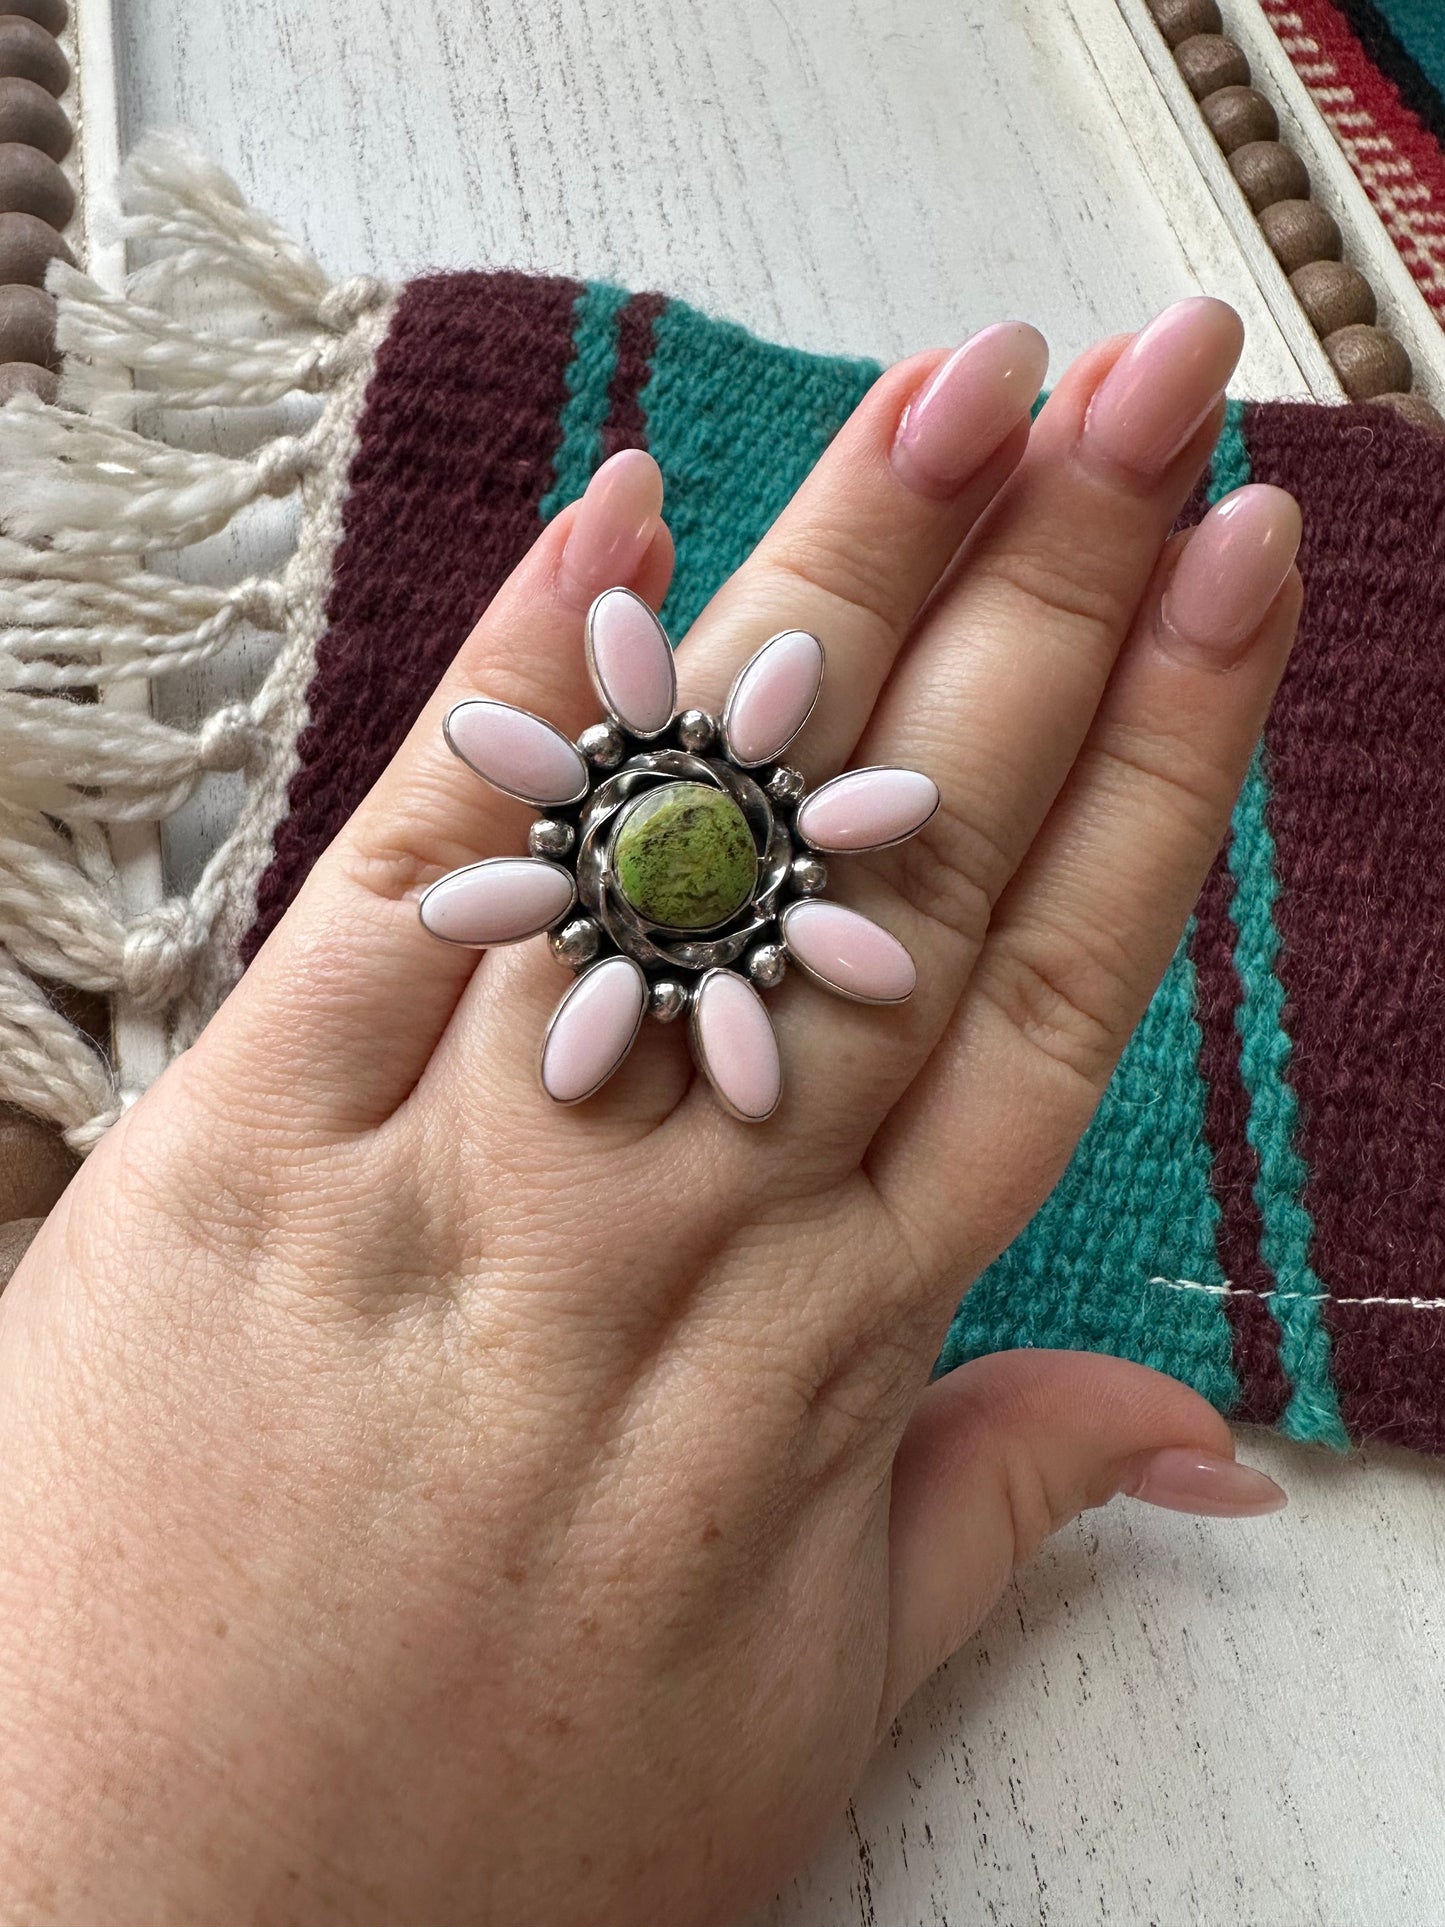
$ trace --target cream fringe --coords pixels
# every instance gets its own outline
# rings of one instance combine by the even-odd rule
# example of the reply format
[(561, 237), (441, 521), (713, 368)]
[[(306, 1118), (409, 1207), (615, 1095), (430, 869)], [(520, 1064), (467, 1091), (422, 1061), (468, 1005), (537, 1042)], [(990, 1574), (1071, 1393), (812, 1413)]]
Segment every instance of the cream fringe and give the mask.
[[(188, 1041), (228, 985), (291, 775), (364, 387), (395, 298), (387, 285), (364, 276), (333, 285), (313, 258), (244, 201), (234, 182), (181, 139), (151, 135), (125, 166), (122, 233), (149, 256), (119, 296), (59, 262), (47, 282), (59, 300), (58, 344), (66, 357), (58, 406), (21, 396), (0, 409), (0, 1024), (0, 1096), (58, 1125), (73, 1148), (88, 1151), (129, 1100), (108, 1063), (57, 1011), (35, 979), (124, 996), (163, 1018), (175, 1049)], [(191, 893), (130, 916), (105, 834), (109, 824), (164, 821), (211, 771), (242, 771), (247, 792), (234, 826)], [(277, 638), (273, 663), (253, 699), (216, 710), (198, 731), (180, 730), (136, 709), (106, 706), (107, 689), (196, 667), (246, 629)], [(253, 502), (300, 493), (300, 537), (281, 574), (218, 587), (181, 581), (147, 566), (142, 558), (197, 543), (229, 527)], [(322, 399), (319, 414), (301, 433), (275, 434), (239, 457), (176, 445), (157, 425), (163, 412), (259, 410), (308, 393)], [(215, 308), (261, 310), (251, 327), (219, 332), (180, 318), (198, 297)], [(232, 433), (245, 424), (214, 414)]]

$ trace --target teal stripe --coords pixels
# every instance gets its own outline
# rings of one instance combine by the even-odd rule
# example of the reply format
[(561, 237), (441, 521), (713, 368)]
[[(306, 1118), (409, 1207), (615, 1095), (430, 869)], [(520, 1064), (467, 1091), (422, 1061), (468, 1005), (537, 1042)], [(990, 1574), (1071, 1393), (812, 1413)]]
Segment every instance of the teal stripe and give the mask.
[(1378, 10), (1407, 53), (1438, 91), (1445, 93), (1445, 15), (1438, 0), (1375, 0)]
[(1197, 1068), (1200, 1050), (1190, 928), (1123, 1055), (1096, 1114), (1061, 1180), (1030, 1224), (967, 1293), (951, 1326), (938, 1365), (943, 1371), (983, 1354), (1021, 1345), (1094, 1350), (1132, 1359), (1190, 1384), (1224, 1412), (1237, 1404), (1241, 1390), (1232, 1364), (1232, 1333), (1218, 1293), (1149, 1285), (1150, 1277), (1223, 1285), (1217, 1252), (1218, 1206), (1211, 1183), (1211, 1156), (1205, 1130), (1205, 1089)]
[(602, 432), (608, 416), (611, 383), (616, 369), (618, 318), (630, 297), (628, 291), (599, 281), (584, 284), (574, 306), (572, 358), (566, 374), (567, 400), (560, 414), (561, 437), (554, 463), (554, 482), (539, 504), (540, 517), (545, 523), (581, 495), (602, 459)]
[[(1253, 1196), (1262, 1218), (1261, 1255), (1277, 1284), (1269, 1303), (1281, 1331), (1280, 1360), (1293, 1392), (1280, 1428), (1292, 1437), (1343, 1447), (1348, 1443), (1331, 1376), (1330, 1344), (1318, 1301), (1325, 1291), (1310, 1261), (1314, 1227), (1303, 1197), (1308, 1168), (1297, 1150), (1298, 1102), (1286, 1075), (1292, 1044), (1284, 1020), (1285, 993), (1276, 968), (1281, 942), (1274, 910), (1280, 891), (1275, 843), (1268, 822), (1269, 789), (1263, 743), (1253, 757), (1233, 817), (1228, 862), (1234, 886), (1231, 914), (1236, 930), (1235, 963), (1243, 995), (1235, 1018), (1241, 1046), (1241, 1074), (1250, 1105), (1247, 1135), (1260, 1163)], [(1252, 478), (1241, 404), (1232, 401), (1214, 459), (1208, 498), (1214, 502)]]
[(1268, 785), (1262, 744), (1254, 757), (1235, 812), (1228, 864), (1236, 885), (1232, 914), (1237, 927), (1236, 964), (1244, 995), (1235, 1017), (1241, 1043), (1241, 1072), (1249, 1100), (1248, 1137), (1260, 1160), (1254, 1196), (1262, 1218), (1261, 1255), (1277, 1283), (1269, 1305), (1281, 1329), (1280, 1361), (1294, 1391), (1280, 1426), (1290, 1436), (1343, 1447), (1349, 1444), (1331, 1377), (1331, 1348), (1318, 1301), (1325, 1290), (1310, 1261), (1315, 1227), (1303, 1197), (1308, 1168), (1296, 1148), (1299, 1105), (1286, 1073), (1292, 1046), (1284, 1021), (1285, 993), (1276, 968), (1281, 943), (1274, 912), (1279, 890), (1275, 843), (1267, 822)]
[(743, 561), (789, 501), (840, 426), (880, 372), (876, 362), (817, 356), (760, 342), (735, 324), (721, 324), (678, 302), (670, 302), (655, 322), (652, 370), (640, 396), (649, 447), (663, 470), (667, 519), (677, 547), (677, 568), (661, 617), (674, 641), (683, 635), (711, 595)]

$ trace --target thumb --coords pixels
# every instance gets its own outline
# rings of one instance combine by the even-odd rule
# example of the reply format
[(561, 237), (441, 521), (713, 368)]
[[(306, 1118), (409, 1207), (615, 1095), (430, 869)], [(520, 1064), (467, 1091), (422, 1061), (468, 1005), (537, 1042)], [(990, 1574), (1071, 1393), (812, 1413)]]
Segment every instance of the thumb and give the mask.
[(1017, 1567), (1070, 1518), (1121, 1493), (1174, 1509), (1221, 1517), (1256, 1516), (1282, 1507), (1285, 1493), (1263, 1474), (1235, 1463), (1229, 1427), (1206, 1401), (1176, 1379), (1109, 1355), (1021, 1349), (974, 1360), (929, 1388), (910, 1422), (895, 1460), (890, 1511), (890, 1650), (883, 1702), (883, 1722), (980, 1623)]

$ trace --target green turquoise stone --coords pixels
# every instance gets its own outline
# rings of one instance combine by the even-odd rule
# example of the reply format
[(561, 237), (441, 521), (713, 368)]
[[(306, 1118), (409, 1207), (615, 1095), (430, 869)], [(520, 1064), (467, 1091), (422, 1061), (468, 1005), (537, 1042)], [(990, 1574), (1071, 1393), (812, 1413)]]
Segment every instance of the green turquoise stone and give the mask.
[(620, 890), (631, 907), (647, 921), (681, 930), (704, 930), (726, 921), (745, 904), (756, 884), (758, 866), (756, 850), (746, 819), (737, 804), (723, 792), (701, 783), (677, 782), (655, 788), (638, 799), (621, 819), (612, 842), (613, 865)]

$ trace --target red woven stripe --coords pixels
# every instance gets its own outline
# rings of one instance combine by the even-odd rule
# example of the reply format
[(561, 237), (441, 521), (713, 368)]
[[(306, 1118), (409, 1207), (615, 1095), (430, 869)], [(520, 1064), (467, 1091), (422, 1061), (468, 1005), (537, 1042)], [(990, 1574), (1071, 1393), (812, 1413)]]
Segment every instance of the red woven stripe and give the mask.
[(632, 297), (619, 314), (616, 364), (609, 390), (609, 413), (602, 432), (603, 457), (608, 457), (623, 448), (646, 448), (646, 421), (639, 397), (651, 370), (656, 320), (668, 303), (666, 296), (645, 292)]
[(1305, 623), (1268, 728), (1271, 812), (1281, 890), (1276, 912), (1283, 945), (1277, 970), (1289, 1000), (1285, 1019), (1294, 1043), (1289, 1075), (1300, 1100), (1299, 1150), (1308, 1165), (1304, 1202), (1315, 1224), (1313, 1267), (1333, 1295), (1323, 1309), (1342, 1416), (1351, 1432), (1437, 1451), (1445, 1449), (1445, 1311), (1347, 1304), (1348, 1300), (1445, 1296), (1445, 1221), (1439, 1198), (1445, 1159), (1445, 680), (1445, 468), (1438, 441), (1380, 411), (1265, 404), (1251, 410), (1248, 433), (1254, 478), (1294, 490), (1304, 509)]
[(1263, 1225), (1255, 1194), (1260, 1159), (1248, 1139), (1249, 1097), (1242, 1077), (1236, 1015), (1243, 997), (1234, 957), (1236, 931), (1229, 910), (1234, 886), (1225, 852), (1212, 868), (1196, 908), (1192, 952), (1196, 975), (1196, 1005), (1201, 1031), (1200, 1070), (1206, 1088), (1205, 1126), (1212, 1153), (1211, 1184), (1221, 1214), (1215, 1240), (1221, 1267), (1233, 1290), (1222, 1301), (1233, 1333), (1232, 1361), (1242, 1389), (1234, 1417), (1272, 1425), (1283, 1415), (1291, 1391), (1279, 1358), (1279, 1328), (1264, 1299), (1275, 1283), (1259, 1252)]
[(289, 804), (258, 892), (256, 920), (240, 948), (249, 963), (319, 855), (386, 766), (459, 645), (540, 528), (538, 504), (552, 481), (578, 285), (570, 281), (501, 273), (435, 276), (412, 283), (404, 293), (368, 390), (345, 508), (324, 637), (320, 641)]

